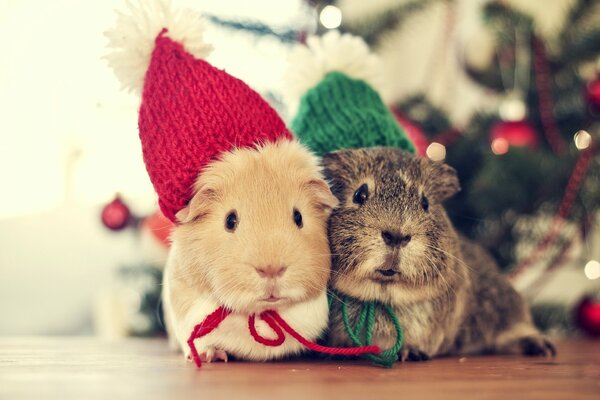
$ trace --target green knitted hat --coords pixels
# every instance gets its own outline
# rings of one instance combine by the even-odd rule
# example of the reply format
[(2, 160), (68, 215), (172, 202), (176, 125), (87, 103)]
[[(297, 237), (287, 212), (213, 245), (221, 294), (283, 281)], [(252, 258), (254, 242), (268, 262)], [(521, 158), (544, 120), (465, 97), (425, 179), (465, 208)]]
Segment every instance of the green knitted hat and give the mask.
[(380, 146), (398, 147), (414, 153), (415, 147), (373, 87), (368, 82), (373, 82), (380, 74), (376, 72), (380, 61), (370, 52), (363, 40), (348, 34), (341, 35), (334, 30), (319, 38), (309, 38), (307, 47), (300, 48), (292, 57), (296, 59), (288, 73), (288, 87), (301, 99), (291, 125), (292, 130), (302, 142), (320, 156), (340, 149)]

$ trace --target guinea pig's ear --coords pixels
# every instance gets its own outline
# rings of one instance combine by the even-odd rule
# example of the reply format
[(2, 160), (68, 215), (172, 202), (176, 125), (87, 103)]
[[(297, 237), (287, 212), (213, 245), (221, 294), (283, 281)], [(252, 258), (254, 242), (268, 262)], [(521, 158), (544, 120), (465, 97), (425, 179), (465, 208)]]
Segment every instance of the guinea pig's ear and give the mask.
[(341, 170), (343, 163), (343, 155), (339, 152), (331, 152), (333, 153), (328, 153), (322, 156), (321, 163), (326, 172), (326, 175), (331, 173), (335, 174), (335, 172)]
[(425, 178), (427, 183), (426, 194), (430, 197), (441, 203), (461, 190), (459, 181), (456, 170), (445, 163), (435, 162), (425, 158), (421, 158), (422, 162), (425, 164), (423, 169), (425, 173)]
[(338, 151), (329, 153), (322, 156), (321, 163), (325, 177), (329, 182), (331, 191), (338, 201), (339, 202), (343, 202), (345, 186), (352, 175), (351, 169), (347, 165), (346, 155), (344, 151)]
[(207, 185), (202, 185), (196, 192), (186, 207), (177, 212), (176, 217), (178, 221), (182, 224), (201, 219), (204, 216), (209, 212), (210, 206), (214, 201), (216, 197), (216, 191)]
[(331, 153), (327, 153), (322, 156), (321, 160), (324, 167), (329, 167), (329, 166), (337, 161), (338, 163), (340, 160), (340, 156), (337, 152), (333, 152)]
[(328, 184), (322, 179), (315, 178), (310, 180), (304, 184), (304, 189), (308, 193), (311, 200), (318, 210), (322, 211), (328, 214), (339, 204), (338, 199), (333, 194)]

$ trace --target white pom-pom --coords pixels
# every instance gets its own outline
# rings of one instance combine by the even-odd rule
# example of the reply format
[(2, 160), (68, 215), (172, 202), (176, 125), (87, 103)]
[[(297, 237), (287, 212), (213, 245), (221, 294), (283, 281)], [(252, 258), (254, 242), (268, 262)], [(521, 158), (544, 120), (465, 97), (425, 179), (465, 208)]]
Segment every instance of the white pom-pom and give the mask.
[(307, 39), (307, 46), (297, 46), (290, 55), (288, 69), (285, 76), (287, 96), (291, 102), (297, 101), (307, 91), (318, 84), (327, 73), (335, 71), (341, 72), (353, 78), (364, 80), (379, 90), (382, 75), (381, 62), (378, 56), (371, 52), (368, 46), (363, 39), (349, 34), (341, 34), (337, 31), (330, 31), (321, 37), (311, 37)]
[(203, 41), (203, 34), (204, 26), (201, 15), (197, 11), (186, 9), (172, 10), (169, 0), (140, 0), (135, 2), (127, 1), (128, 13), (117, 12), (118, 16), (115, 27), (105, 32), (111, 52), (105, 56), (125, 90), (141, 92), (145, 75), (149, 65), (156, 38), (164, 27), (168, 30), (166, 35), (183, 45), (187, 52), (198, 58), (204, 58), (210, 54), (212, 47)]

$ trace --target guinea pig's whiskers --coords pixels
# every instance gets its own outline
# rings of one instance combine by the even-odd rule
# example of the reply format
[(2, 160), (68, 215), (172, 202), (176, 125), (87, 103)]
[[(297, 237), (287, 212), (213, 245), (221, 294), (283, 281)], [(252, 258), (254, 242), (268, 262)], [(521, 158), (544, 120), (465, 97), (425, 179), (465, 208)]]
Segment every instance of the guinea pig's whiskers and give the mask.
[(240, 281), (234, 277), (232, 279), (225, 281), (222, 286), (224, 290), (216, 292), (218, 299), (221, 303), (225, 303), (227, 299), (228, 299), (237, 295), (238, 297), (245, 284), (246, 283)]
[(226, 280), (227, 287), (230, 288), (230, 291), (237, 291), (240, 289), (247, 287), (249, 284), (248, 280), (240, 279), (239, 276), (232, 276), (227, 282)]
[(451, 290), (456, 296), (456, 292), (455, 290), (446, 279), (443, 275), (439, 268), (437, 266), (435, 262), (430, 256), (425, 256), (426, 260), (427, 260), (429, 265), (432, 269), (436, 271), (437, 275), (445, 286), (447, 290)]
[[(425, 268), (423, 269), (425, 276), (425, 280), (428, 281), (430, 280), (429, 275), (429, 268)], [(425, 256), (426, 260), (430, 263), (429, 264), (433, 263), (430, 261), (432, 261), (429, 256)], [(433, 273), (432, 276), (433, 278)]]
[[(442, 271), (441, 270), (438, 266), (436, 261), (439, 261), (431, 257), (431, 255), (427, 255), (424, 257), (426, 257), (430, 264), (432, 268), (436, 270), (437, 274), (445, 281), (446, 281), (445, 277), (442, 275)], [(454, 270), (455, 269), (449, 268), (445, 268), (443, 273), (455, 274), (453, 275), (459, 278), (463, 277)]]
[(446, 279), (441, 272), (434, 262), (432, 262), (431, 265), (433, 269), (437, 272), (437, 275), (446, 287), (447, 290), (451, 290), (455, 295), (456, 293), (456, 291), (455, 290)]
[(345, 306), (349, 306), (348, 305), (347, 303), (343, 301), (344, 300), (333, 291), (328, 289), (327, 288), (327, 293), (333, 297), (338, 301)]
[(336, 277), (337, 278), (350, 278), (351, 276), (352, 275), (348, 273), (343, 271), (332, 271), (332, 275)]
[(364, 256), (368, 254), (371, 250), (370, 248), (366, 248), (368, 249), (363, 249), (362, 251), (355, 253), (348, 259), (343, 267), (344, 269), (348, 269), (351, 267), (358, 267), (357, 263), (357, 260), (364, 258)]
[(202, 271), (184, 271), (186, 272), (171, 275), (171, 278), (174, 279), (183, 279), (193, 277), (199, 275), (200, 275), (204, 272)]
[(361, 252), (357, 253), (353, 253), (346, 261), (346, 267), (355, 266), (356, 262), (359, 258), (363, 258), (361, 257), (367, 253), (364, 251)]
[(209, 261), (207, 261), (205, 265), (201, 268), (195, 268), (191, 270), (187, 267), (185, 270), (175, 274), (171, 275), (172, 280), (173, 279), (180, 279), (192, 277), (205, 274), (205, 270), (211, 267), (209, 266), (213, 264)]
[(427, 244), (428, 247), (434, 250), (436, 250), (444, 254), (453, 259), (471, 271), (473, 271), (473, 268), (472, 268), (468, 265), (461, 259), (457, 257), (451, 253), (443, 249), (437, 247), (430, 244)]
[(339, 271), (331, 269), (329, 271), (331, 275), (332, 276), (336, 278), (351, 278), (351, 274), (348, 273), (344, 271)]
[(339, 277), (348, 277), (351, 276), (347, 273), (343, 271), (333, 270), (333, 269), (329, 271), (331, 274), (336, 276)]
[(212, 257), (208, 258), (201, 259), (203, 261), (196, 263), (202, 267), (193, 266), (184, 268), (176, 273), (169, 276), (172, 279), (177, 279), (190, 278), (194, 277), (198, 275), (204, 275), (208, 269), (210, 269), (214, 264), (216, 260)]
[[(429, 256), (427, 256), (428, 261), (430, 261), (430, 263), (431, 267), (435, 269), (437, 271), (438, 275), (443, 283), (444, 283), (447, 289), (450, 290), (456, 295), (456, 291), (455, 289), (448, 281), (444, 276), (441, 271), (437, 266), (434, 260)], [(454, 274), (454, 276), (460, 279), (464, 279), (464, 277), (463, 276), (459, 274), (451, 268), (446, 268), (443, 273), (449, 273)]]

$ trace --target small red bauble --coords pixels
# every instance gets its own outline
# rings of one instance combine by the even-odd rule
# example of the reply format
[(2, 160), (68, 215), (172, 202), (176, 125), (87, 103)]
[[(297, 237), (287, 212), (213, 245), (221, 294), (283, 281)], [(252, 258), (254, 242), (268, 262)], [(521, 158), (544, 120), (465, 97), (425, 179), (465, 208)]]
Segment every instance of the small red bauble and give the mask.
[(151, 234), (165, 247), (170, 247), (170, 241), (169, 237), (174, 224), (163, 215), (161, 211), (156, 211), (156, 212), (143, 220), (142, 225), (142, 229), (148, 229)]
[(538, 136), (533, 126), (526, 120), (522, 120), (518, 121), (500, 121), (495, 123), (492, 127), (490, 134), (490, 140), (494, 154), (503, 154), (507, 152), (510, 146), (534, 148), (538, 146), (539, 142)]
[(600, 75), (593, 80), (589, 82), (586, 86), (585, 97), (587, 104), (596, 110), (600, 110)]
[(101, 219), (104, 226), (111, 230), (116, 231), (124, 229), (128, 224), (131, 218), (131, 213), (127, 205), (123, 202), (121, 198), (117, 195), (114, 200), (107, 204), (103, 209), (101, 213)]
[(600, 337), (600, 301), (598, 298), (590, 297), (585, 297), (577, 306), (575, 310), (575, 317), (577, 326), (590, 336), (596, 337)]
[(422, 129), (415, 123), (410, 120), (397, 110), (393, 109), (393, 113), (399, 125), (405, 130), (407, 135), (414, 144), (416, 149), (417, 154), (420, 156), (425, 156), (427, 148), (430, 143)]

